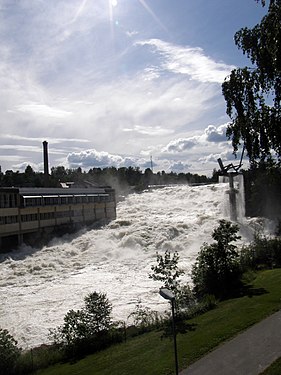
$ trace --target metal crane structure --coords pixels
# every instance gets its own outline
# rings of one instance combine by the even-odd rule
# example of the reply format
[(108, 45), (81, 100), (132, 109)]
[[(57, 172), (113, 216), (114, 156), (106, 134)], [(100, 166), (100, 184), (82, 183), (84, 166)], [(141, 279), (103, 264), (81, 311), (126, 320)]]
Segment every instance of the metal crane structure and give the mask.
[(221, 158), (217, 159), (218, 163), (220, 167), (220, 172), (219, 170), (220, 175), (227, 176), (229, 180), (229, 188), (228, 195), (229, 193), (230, 211), (230, 219), (233, 221), (237, 221), (237, 207), (236, 196), (238, 192), (238, 191), (234, 186), (234, 178), (237, 174), (241, 173), (239, 171), (243, 164), (242, 163), (243, 157), (244, 155), (245, 145), (242, 150), (240, 161), (241, 162), (237, 165), (232, 164), (234, 163), (227, 164), (229, 165), (224, 166), (222, 161)]

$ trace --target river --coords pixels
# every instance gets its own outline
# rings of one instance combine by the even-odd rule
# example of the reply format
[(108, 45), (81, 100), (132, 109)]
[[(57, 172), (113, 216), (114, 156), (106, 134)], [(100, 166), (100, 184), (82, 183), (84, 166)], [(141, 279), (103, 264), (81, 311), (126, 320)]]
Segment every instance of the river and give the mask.
[(148, 277), (152, 266), (156, 260), (156, 252), (162, 254), (165, 250), (178, 251), (180, 257), (179, 265), (185, 272), (184, 281), (189, 281), (191, 267), (203, 242), (212, 242), (211, 234), (220, 219), (228, 217), (228, 184), (219, 183), (214, 185), (196, 186), (192, 187), (185, 185), (167, 187), (130, 195), (117, 205), (117, 219), (105, 227), (98, 230), (84, 230), (74, 235), (66, 235), (59, 239), (53, 239), (51, 243), (41, 249), (24, 246), (17, 250), (0, 256), (0, 292), (1, 296), (0, 317), (0, 328), (6, 328), (16, 338), (22, 348), (30, 348), (47, 342), (48, 330), (62, 324), (64, 316), (68, 310), (80, 308), (83, 304), (83, 299), (86, 294), (94, 291), (106, 293), (113, 306), (113, 315), (116, 320), (121, 319), (127, 321), (127, 316), (134, 310), (139, 299), (146, 306), (162, 312), (167, 306), (167, 302), (160, 297), (158, 291), (160, 285)]

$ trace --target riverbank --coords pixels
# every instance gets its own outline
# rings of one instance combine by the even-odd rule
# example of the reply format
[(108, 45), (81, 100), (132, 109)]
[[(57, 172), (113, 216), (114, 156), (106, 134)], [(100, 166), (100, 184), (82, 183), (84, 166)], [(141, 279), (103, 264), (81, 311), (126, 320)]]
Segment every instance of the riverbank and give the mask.
[[(222, 302), (214, 309), (187, 321), (187, 332), (178, 334), (178, 346), (179, 368), (184, 369), (223, 342), (243, 331), (281, 308), (281, 292), (280, 288), (281, 278), (281, 269), (260, 271), (249, 287), (246, 294), (242, 297), (229, 300)], [(130, 339), (124, 343), (116, 345), (74, 363), (57, 364), (44, 370), (37, 371), (35, 375), (72, 375), (76, 374), (85, 375), (132, 375), (166, 375), (174, 371), (173, 343), (170, 338), (163, 338), (161, 331), (155, 331)], [(34, 366), (37, 359), (33, 358)]]

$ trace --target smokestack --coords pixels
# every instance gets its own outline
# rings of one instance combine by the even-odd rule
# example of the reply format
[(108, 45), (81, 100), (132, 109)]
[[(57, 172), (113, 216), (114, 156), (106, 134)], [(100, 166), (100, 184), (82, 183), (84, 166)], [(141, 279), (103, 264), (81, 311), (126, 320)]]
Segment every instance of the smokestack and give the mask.
[(49, 175), (48, 156), (48, 143), (47, 141), (43, 141), (43, 151), (44, 169), (44, 179), (45, 187), (49, 186), (48, 185)]

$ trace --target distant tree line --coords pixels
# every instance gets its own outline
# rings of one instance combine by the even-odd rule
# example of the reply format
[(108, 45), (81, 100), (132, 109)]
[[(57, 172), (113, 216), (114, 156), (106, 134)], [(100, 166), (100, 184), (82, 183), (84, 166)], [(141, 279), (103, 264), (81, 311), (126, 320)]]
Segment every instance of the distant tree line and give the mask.
[[(174, 184), (199, 183), (207, 183), (215, 180), (202, 175), (187, 173), (178, 173), (173, 172), (167, 173), (165, 171), (154, 173), (148, 167), (144, 172), (138, 167), (122, 167), (92, 168), (88, 171), (82, 171), (81, 167), (74, 169), (68, 169), (63, 166), (51, 167), (51, 172), (49, 176), (48, 183), (48, 187), (58, 187), (61, 182), (74, 182), (77, 184), (82, 184), (86, 181), (98, 185), (109, 185), (117, 190), (126, 192), (132, 190), (139, 191), (145, 189), (148, 185), (155, 184), (159, 185)], [(19, 171), (14, 172), (11, 170), (6, 171), (5, 174), (0, 174), (0, 186), (7, 187), (13, 186), (18, 187), (44, 187), (45, 178), (43, 172), (35, 172), (31, 166), (27, 166), (24, 172), (20, 173)]]
[[(51, 172), (49, 176), (48, 183), (48, 187), (59, 187), (61, 182), (73, 182), (77, 185), (83, 185), (87, 182), (101, 186), (108, 185), (113, 187), (116, 191), (117, 195), (127, 194), (131, 192), (139, 192), (145, 189), (150, 185), (189, 184), (213, 183), (218, 182), (219, 172), (215, 169), (213, 170), (212, 177), (189, 173), (179, 173), (171, 172), (167, 173), (163, 171), (155, 173), (148, 167), (144, 172), (138, 167), (122, 167), (92, 168), (88, 171), (82, 171), (81, 167), (74, 169), (68, 169), (63, 166), (51, 167)], [(249, 170), (242, 171), (244, 176), (245, 188), (246, 216), (259, 216), (277, 219), (281, 219), (281, 168), (268, 163), (260, 163), (259, 166), (251, 166)], [(45, 187), (45, 178), (43, 173), (34, 171), (31, 166), (27, 166), (24, 172), (8, 170), (4, 173), (0, 173), (0, 187)]]

